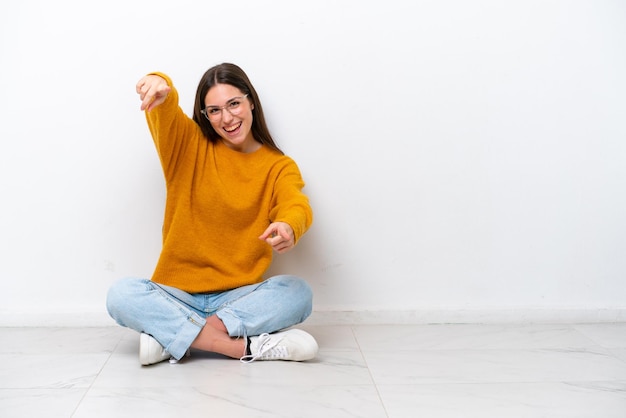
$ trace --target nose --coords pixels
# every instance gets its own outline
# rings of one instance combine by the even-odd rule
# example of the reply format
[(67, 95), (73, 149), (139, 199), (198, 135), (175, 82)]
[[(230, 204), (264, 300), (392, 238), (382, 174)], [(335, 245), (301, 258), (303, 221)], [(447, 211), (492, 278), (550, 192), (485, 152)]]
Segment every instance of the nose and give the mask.
[(227, 108), (223, 108), (219, 110), (221, 110), (221, 113), (222, 121), (227, 122), (227, 121), (231, 121), (233, 118), (233, 116)]

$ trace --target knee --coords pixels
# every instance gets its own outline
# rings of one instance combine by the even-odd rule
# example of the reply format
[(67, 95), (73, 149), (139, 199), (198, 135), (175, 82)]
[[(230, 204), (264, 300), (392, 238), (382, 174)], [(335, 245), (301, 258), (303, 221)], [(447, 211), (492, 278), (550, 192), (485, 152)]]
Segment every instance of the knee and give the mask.
[(137, 294), (141, 286), (145, 287), (145, 279), (126, 278), (116, 281), (108, 290), (106, 301), (106, 307), (109, 314), (116, 321), (121, 324), (122, 320), (122, 314), (127, 311), (129, 303), (132, 303), (133, 296)]
[(313, 293), (309, 284), (303, 279), (296, 276), (288, 275), (282, 275), (271, 278), (271, 280), (276, 280), (279, 287), (285, 287), (284, 292), (286, 293), (294, 308), (297, 306), (300, 308), (301, 315), (303, 320), (311, 314), (313, 303)]
[(303, 279), (299, 277), (290, 275), (280, 275), (271, 278), (270, 280), (275, 282), (279, 288), (285, 288), (282, 290), (287, 290), (291, 293), (300, 297), (304, 299), (312, 299), (312, 292), (311, 288), (307, 282)]

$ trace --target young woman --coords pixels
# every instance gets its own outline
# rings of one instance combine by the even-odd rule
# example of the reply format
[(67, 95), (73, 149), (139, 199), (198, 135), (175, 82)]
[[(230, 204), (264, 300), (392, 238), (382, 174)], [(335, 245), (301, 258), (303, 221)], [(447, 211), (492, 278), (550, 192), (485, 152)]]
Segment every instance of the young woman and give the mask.
[(290, 251), (311, 225), (312, 213), (308, 199), (302, 191), (304, 183), (296, 163), (278, 148), (268, 130), (258, 95), (244, 71), (234, 64), (224, 63), (209, 69), (201, 79), (196, 94), (193, 119), (185, 115), (179, 105), (177, 92), (168, 76), (161, 73), (152, 73), (140, 79), (136, 87), (164, 172), (167, 194), (164, 219), (162, 251), (151, 280), (131, 278), (120, 280), (110, 288), (107, 299), (107, 309), (116, 323), (140, 332), (140, 361), (143, 366), (169, 360), (178, 361), (192, 348), (218, 353), (247, 362), (258, 360), (283, 360), (304, 361), (315, 357), (318, 347), (314, 337), (301, 330), (288, 328), (305, 320), (312, 311), (312, 291), (304, 280), (287, 274), (264, 279), (274, 251), (280, 254)]

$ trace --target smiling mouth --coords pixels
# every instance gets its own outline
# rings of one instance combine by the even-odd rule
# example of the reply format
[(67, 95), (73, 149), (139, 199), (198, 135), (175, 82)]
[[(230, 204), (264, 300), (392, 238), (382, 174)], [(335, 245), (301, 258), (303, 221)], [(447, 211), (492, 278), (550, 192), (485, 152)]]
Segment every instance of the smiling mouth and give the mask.
[(242, 122), (239, 122), (239, 123), (231, 127), (225, 127), (223, 128), (226, 132), (231, 133), (237, 130), (242, 124)]

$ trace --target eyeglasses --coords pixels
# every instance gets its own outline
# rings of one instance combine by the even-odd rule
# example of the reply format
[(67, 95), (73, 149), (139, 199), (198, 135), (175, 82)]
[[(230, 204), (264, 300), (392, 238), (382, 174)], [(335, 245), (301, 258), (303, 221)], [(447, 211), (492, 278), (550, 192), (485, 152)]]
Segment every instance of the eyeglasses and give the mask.
[(227, 110), (231, 115), (235, 116), (240, 114), (243, 109), (241, 105), (243, 101), (248, 95), (247, 93), (243, 96), (231, 98), (224, 106), (208, 106), (200, 112), (210, 121), (215, 121), (221, 119), (222, 115), (222, 110)]

